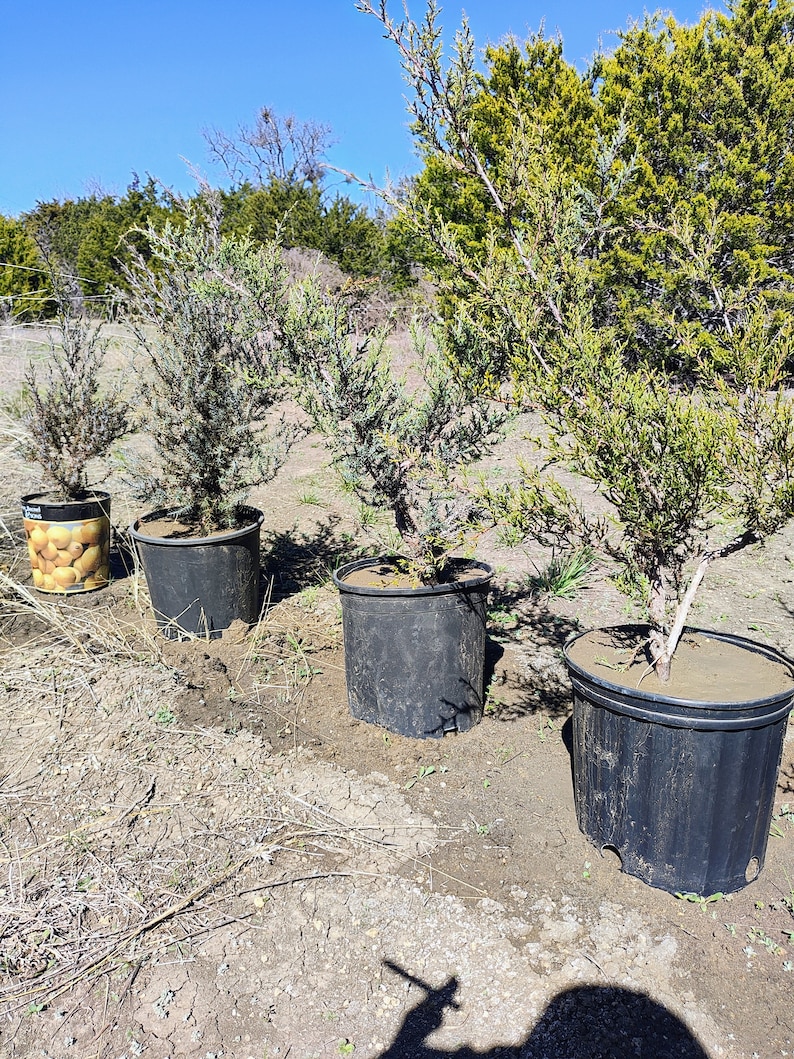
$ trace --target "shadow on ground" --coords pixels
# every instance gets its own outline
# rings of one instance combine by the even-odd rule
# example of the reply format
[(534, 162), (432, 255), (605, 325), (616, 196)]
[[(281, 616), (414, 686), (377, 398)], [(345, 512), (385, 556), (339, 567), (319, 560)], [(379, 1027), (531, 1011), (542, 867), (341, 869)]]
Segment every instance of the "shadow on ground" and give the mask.
[(446, 1010), (459, 1010), (461, 1005), (455, 998), (460, 984), (454, 975), (440, 988), (434, 988), (387, 959), (384, 965), (423, 992), (423, 998), (407, 1014), (392, 1043), (377, 1059), (625, 1059), (628, 1055), (642, 1059), (709, 1059), (692, 1033), (675, 1015), (645, 994), (615, 987), (582, 986), (563, 991), (550, 1002), (525, 1041), (521, 1045), (499, 1046), (481, 1052), (464, 1046), (451, 1050), (439, 1049), (427, 1044), (427, 1038), (442, 1026)]

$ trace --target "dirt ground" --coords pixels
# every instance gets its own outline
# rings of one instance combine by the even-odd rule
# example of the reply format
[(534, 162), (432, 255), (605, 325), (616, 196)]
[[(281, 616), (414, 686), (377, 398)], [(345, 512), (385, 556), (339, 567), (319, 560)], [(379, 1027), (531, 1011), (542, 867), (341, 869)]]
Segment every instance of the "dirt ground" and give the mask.
[[(635, 613), (597, 567), (570, 599), (548, 597), (530, 579), (550, 558), (535, 548), (507, 547), (491, 532), (478, 541), (477, 556), (497, 568), (490, 605), (487, 709), (482, 722), (468, 733), (417, 742), (355, 720), (347, 710), (339, 602), (328, 571), (373, 547), (378, 527), (359, 523), (355, 506), (337, 487), (322, 440), (311, 436), (301, 443), (275, 483), (250, 498), (263, 512), (263, 618), (255, 630), (233, 627), (219, 640), (171, 643), (155, 633), (144, 582), (125, 547), (125, 529), (138, 512), (113, 473), (114, 583), (101, 591), (65, 599), (33, 591), (17, 498), (39, 484), (6, 443), (0, 501), (1, 626), (0, 847), (0, 1059), (167, 1059), (298, 1059), (351, 1055), (367, 1059), (668, 1057), (746, 1059), (794, 1055), (794, 738), (786, 741), (766, 862), (758, 879), (736, 894), (708, 901), (677, 898), (621, 872), (618, 857), (594, 848), (576, 827), (569, 748), (571, 697), (561, 646), (575, 630), (630, 620)], [(789, 530), (762, 548), (753, 548), (711, 573), (692, 617), (699, 626), (745, 634), (794, 654), (794, 535)], [(0, 346), (4, 390), (13, 394), (28, 346), (8, 328)], [(495, 473), (509, 474), (527, 424), (518, 423), (491, 461)]]

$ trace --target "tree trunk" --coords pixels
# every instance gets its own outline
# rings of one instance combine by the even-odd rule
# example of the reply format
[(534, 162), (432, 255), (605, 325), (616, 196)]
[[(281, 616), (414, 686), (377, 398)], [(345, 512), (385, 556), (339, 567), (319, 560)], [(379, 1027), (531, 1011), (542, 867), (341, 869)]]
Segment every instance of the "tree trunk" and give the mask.
[(651, 577), (650, 593), (648, 609), (650, 629), (650, 639), (649, 644), (654, 670), (658, 679), (663, 683), (669, 682), (670, 677), (671, 657), (669, 652), (664, 630), (666, 610), (666, 584), (664, 574), (659, 566)]

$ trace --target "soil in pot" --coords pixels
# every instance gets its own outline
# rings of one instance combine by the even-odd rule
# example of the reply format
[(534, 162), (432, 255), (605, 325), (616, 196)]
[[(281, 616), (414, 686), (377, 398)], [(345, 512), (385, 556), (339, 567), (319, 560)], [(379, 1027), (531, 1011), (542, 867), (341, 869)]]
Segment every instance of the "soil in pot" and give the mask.
[(573, 734), (574, 789), (579, 827), (596, 845), (618, 852), (624, 871), (668, 892), (705, 895), (737, 891), (757, 876), (763, 865), (786, 726), (794, 695), (794, 668), (778, 651), (739, 637), (689, 629), (676, 652), (671, 682), (662, 686), (648, 668), (642, 644), (646, 631), (632, 626), (580, 634), (566, 645), (566, 659), (574, 691)]
[(194, 527), (168, 517), (166, 512), (159, 511), (136, 521), (129, 529), (138, 549), (158, 627), (168, 639), (180, 639), (193, 636), (215, 639), (237, 619), (252, 625), (259, 615), (260, 529), (264, 516), (257, 509), (247, 508), (242, 511), (240, 526), (197, 537)]
[(349, 704), (352, 716), (413, 738), (438, 738), (450, 731), (466, 732), (481, 719), (483, 710), (487, 596), (493, 571), (486, 564), (464, 559), (453, 560), (451, 580), (435, 586), (413, 585), (403, 572), (399, 560), (386, 559), (356, 561), (340, 568), (333, 577), (342, 601), (345, 670)]
[(96, 491), (79, 500), (62, 500), (53, 494), (35, 493), (22, 497), (22, 514), (34, 586), (39, 592), (67, 594), (94, 591), (108, 584), (110, 577), (110, 494)]

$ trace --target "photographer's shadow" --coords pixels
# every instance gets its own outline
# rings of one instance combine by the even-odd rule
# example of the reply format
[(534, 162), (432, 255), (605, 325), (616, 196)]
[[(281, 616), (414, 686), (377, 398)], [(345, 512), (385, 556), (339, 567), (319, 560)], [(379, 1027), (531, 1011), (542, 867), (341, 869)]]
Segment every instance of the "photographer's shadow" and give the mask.
[(439, 988), (433, 988), (390, 961), (384, 961), (385, 966), (421, 989), (424, 995), (406, 1015), (391, 1045), (376, 1059), (629, 1059), (708, 1059), (707, 1054), (684, 1023), (663, 1006), (642, 993), (616, 987), (585, 986), (573, 987), (560, 993), (550, 1002), (524, 1042), (518, 1045), (497, 1046), (483, 1052), (464, 1046), (450, 1050), (436, 1048), (426, 1043), (428, 1037), (442, 1026), (446, 1010), (459, 1010), (461, 1005), (455, 998), (460, 985), (455, 975)]

